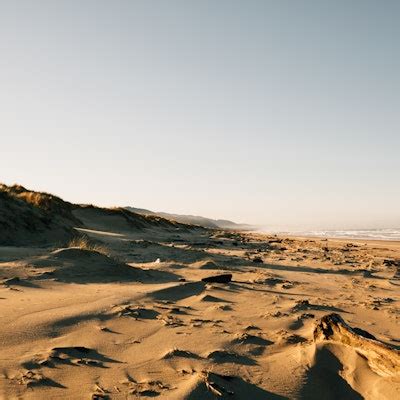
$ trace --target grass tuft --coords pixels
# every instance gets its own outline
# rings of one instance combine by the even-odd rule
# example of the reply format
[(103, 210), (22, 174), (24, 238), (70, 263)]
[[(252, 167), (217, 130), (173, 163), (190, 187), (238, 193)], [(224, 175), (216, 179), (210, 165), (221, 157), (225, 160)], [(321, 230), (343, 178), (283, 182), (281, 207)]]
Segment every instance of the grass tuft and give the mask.
[(70, 248), (77, 248), (90, 251), (93, 251), (107, 256), (110, 257), (110, 251), (106, 246), (90, 241), (90, 239), (84, 236), (74, 237), (68, 244), (67, 247)]

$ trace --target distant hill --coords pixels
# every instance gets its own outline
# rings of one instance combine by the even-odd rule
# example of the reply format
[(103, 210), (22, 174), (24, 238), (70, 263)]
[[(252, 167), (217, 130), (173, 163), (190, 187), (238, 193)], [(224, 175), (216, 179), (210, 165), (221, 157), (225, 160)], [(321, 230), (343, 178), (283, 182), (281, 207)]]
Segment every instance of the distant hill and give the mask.
[(206, 228), (219, 229), (247, 230), (252, 230), (256, 227), (246, 224), (242, 224), (236, 223), (232, 221), (220, 219), (213, 219), (200, 216), (188, 215), (175, 214), (162, 212), (156, 212), (149, 210), (140, 208), (130, 207), (124, 207), (128, 210), (138, 214), (145, 215), (150, 215), (157, 216), (171, 220), (181, 223), (191, 225), (198, 225)]
[(125, 208), (118, 207), (114, 208), (104, 208), (91, 205), (74, 205), (75, 207), (73, 214), (82, 221), (86, 228), (98, 230), (109, 230), (122, 232), (137, 231), (141, 231), (147, 229), (160, 229), (166, 232), (188, 231), (193, 229), (198, 230), (198, 226), (191, 226), (164, 218), (157, 215), (149, 215), (137, 213)]

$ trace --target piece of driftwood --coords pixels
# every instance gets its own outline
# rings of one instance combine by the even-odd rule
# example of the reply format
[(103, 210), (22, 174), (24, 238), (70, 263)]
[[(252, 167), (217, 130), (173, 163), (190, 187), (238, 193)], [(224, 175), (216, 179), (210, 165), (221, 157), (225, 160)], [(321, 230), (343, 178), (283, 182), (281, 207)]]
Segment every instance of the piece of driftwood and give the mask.
[(202, 279), (203, 282), (212, 283), (229, 283), (232, 279), (232, 274), (222, 274), (220, 275), (213, 276), (207, 277)]
[(338, 342), (352, 348), (365, 358), (366, 358), (372, 370), (382, 376), (392, 376), (400, 374), (400, 351), (394, 347), (377, 340), (373, 335), (361, 329), (350, 327), (342, 318), (339, 314), (333, 313), (324, 316), (318, 321), (314, 330), (314, 342), (329, 341)]

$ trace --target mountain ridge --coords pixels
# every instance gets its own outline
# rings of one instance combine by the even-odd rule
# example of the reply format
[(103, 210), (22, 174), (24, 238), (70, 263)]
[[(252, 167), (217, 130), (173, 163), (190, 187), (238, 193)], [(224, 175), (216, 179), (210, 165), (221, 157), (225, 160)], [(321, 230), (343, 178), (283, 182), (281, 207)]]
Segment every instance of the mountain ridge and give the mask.
[(197, 225), (208, 228), (215, 229), (223, 229), (246, 230), (251, 230), (255, 229), (255, 226), (248, 224), (237, 223), (229, 220), (223, 219), (216, 219), (200, 216), (188, 214), (179, 214), (163, 212), (158, 212), (146, 209), (128, 206), (124, 209), (143, 215), (155, 215), (164, 218), (177, 221), (178, 222), (191, 225)]

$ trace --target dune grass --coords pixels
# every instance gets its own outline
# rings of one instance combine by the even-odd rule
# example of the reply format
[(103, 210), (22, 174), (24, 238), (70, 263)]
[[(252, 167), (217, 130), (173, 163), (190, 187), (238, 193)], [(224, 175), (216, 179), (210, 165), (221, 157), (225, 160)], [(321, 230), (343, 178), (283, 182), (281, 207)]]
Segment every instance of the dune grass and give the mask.
[(37, 192), (29, 190), (20, 185), (6, 186), (8, 185), (0, 184), (0, 190), (7, 192), (10, 195), (14, 197), (22, 200), (36, 207), (49, 210), (51, 208), (52, 202), (53, 202), (59, 199), (57, 197), (47, 193), (41, 192)]
[(105, 255), (108, 257), (112, 256), (111, 255), (110, 250), (105, 246), (94, 242), (89, 239), (88, 237), (84, 236), (79, 236), (74, 238), (68, 243), (67, 247), (70, 248), (77, 248), (85, 250), (92, 251)]

